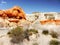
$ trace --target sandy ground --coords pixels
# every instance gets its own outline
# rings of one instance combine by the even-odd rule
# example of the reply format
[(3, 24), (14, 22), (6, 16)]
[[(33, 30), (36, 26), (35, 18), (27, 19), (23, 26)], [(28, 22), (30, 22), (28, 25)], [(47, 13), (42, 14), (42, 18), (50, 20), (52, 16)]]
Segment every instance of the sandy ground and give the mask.
[[(51, 35), (46, 35), (42, 34), (42, 32), (44, 29), (48, 29), (50, 32), (52, 30), (58, 33), (59, 35), (59, 39), (57, 40), (60, 40), (60, 25), (56, 26), (57, 25), (40, 25), (40, 23), (36, 21), (35, 23), (31, 24), (29, 28), (33, 28), (38, 30), (39, 34), (38, 32), (39, 35), (36, 39), (36, 35), (32, 34), (34, 35), (30, 36), (30, 41), (25, 40), (20, 44), (23, 45), (32, 45), (34, 43), (38, 43), (38, 45), (49, 45), (50, 40), (52, 40), (52, 39)], [(10, 42), (10, 38), (6, 35), (9, 30), (7, 29), (2, 30), (1, 28), (0, 32), (0, 36), (3, 35), (5, 35), (1, 38), (0, 39), (0, 45), (21, 45), (19, 44), (11, 44)]]

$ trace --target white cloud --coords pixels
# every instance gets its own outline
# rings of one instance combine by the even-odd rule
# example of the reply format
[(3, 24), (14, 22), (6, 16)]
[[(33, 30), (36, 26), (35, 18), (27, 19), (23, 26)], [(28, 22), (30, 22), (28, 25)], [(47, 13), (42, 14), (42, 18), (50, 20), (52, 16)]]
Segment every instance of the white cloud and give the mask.
[(8, 2), (2, 1), (1, 0), (1, 4), (6, 4)]
[(0, 5), (8, 3), (6, 1), (2, 0), (0, 1)]

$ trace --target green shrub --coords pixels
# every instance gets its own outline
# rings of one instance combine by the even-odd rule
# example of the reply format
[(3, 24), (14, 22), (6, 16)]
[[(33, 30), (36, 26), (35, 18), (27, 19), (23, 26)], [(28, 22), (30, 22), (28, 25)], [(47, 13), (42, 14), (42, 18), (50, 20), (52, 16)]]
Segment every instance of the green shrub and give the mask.
[(56, 40), (51, 40), (50, 43), (50, 45), (60, 45), (60, 42)]
[(12, 43), (20, 43), (18, 42), (23, 41), (24, 37), (24, 33), (23, 28), (19, 27), (17, 27), (8, 32), (9, 37), (13, 38), (11, 40)]
[(19, 27), (17, 27), (13, 29), (9, 32), (8, 33), (10, 37), (14, 36), (18, 36), (23, 33), (23, 28)]
[(38, 32), (38, 30), (33, 29), (29, 29), (31, 30), (28, 30), (28, 32), (30, 35), (35, 34), (39, 33)]

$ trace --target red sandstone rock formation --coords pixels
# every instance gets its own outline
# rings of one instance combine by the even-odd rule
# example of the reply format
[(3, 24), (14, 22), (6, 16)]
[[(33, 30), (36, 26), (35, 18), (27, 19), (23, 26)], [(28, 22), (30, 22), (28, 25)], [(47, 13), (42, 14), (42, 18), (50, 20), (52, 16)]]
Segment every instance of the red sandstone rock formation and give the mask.
[(25, 13), (24, 12), (20, 7), (16, 6), (13, 7), (13, 8), (5, 10), (0, 10), (0, 17), (7, 18), (7, 17), (10, 18), (21, 19), (27, 19), (25, 17)]

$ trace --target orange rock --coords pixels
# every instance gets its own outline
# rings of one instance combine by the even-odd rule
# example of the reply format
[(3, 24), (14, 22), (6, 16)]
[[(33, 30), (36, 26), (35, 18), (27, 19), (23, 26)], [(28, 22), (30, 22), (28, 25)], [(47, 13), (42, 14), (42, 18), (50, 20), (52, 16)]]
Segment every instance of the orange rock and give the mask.
[(16, 10), (15, 9), (12, 13), (13, 16), (17, 16), (18, 15), (18, 11)]
[(60, 20), (55, 20), (55, 24), (57, 25), (60, 25)]
[[(25, 13), (24, 12), (20, 7), (16, 6), (13, 7), (13, 8), (5, 10), (5, 11), (0, 10), (0, 16), (2, 16), (2, 14), (4, 18), (5, 15), (9, 18), (13, 18), (22, 19), (27, 19), (25, 17)], [(3, 15), (3, 14), (4, 14), (4, 15)]]
[(39, 22), (43, 25), (49, 22), (50, 23), (55, 23), (56, 25), (60, 25), (60, 20), (43, 20), (45, 21), (41, 21)]
[(4, 12), (5, 11), (0, 10), (0, 16), (2, 16)]

